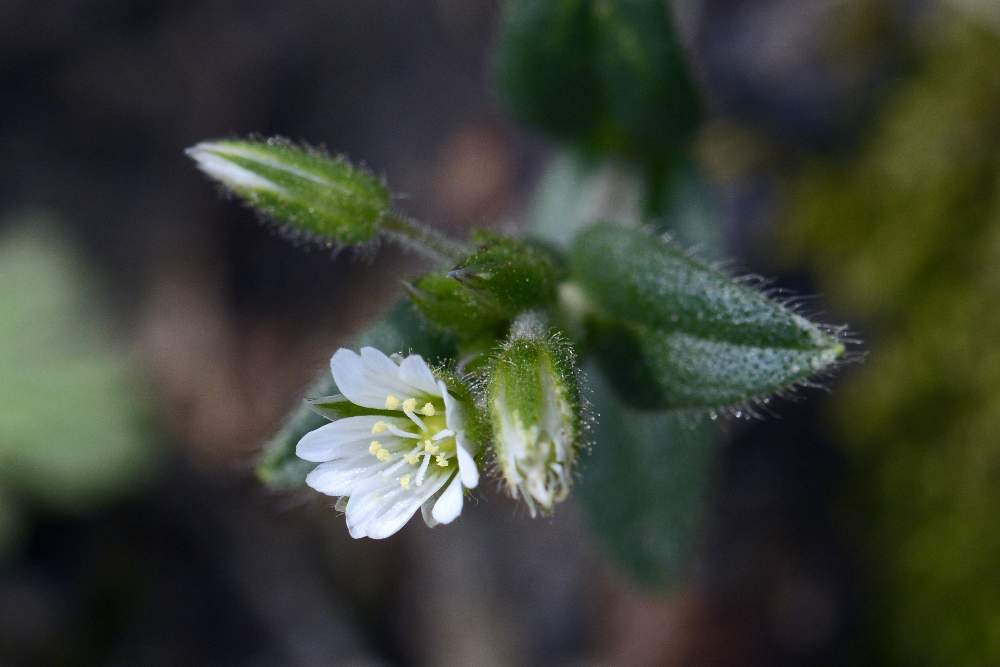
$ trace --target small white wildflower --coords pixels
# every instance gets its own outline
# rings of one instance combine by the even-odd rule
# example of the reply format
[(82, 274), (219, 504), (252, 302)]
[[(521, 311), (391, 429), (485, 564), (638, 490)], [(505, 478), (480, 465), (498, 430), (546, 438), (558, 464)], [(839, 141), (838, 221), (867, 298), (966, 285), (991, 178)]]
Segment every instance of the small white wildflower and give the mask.
[(452, 522), (461, 512), (463, 504), (463, 488), (477, 487), (479, 475), (465, 432), (465, 406), (450, 394), (443, 380), (437, 378), (419, 355), (389, 357), (374, 348), (364, 347), (359, 354), (343, 348), (335, 353), (330, 363), (334, 380), (345, 398), (359, 408), (363, 414), (338, 419), (305, 435), (297, 445), (296, 454), (305, 460), (320, 463), (307, 477), (306, 484), (323, 494), (339, 497), (351, 537), (385, 538), (400, 530), (419, 508), (428, 526)]

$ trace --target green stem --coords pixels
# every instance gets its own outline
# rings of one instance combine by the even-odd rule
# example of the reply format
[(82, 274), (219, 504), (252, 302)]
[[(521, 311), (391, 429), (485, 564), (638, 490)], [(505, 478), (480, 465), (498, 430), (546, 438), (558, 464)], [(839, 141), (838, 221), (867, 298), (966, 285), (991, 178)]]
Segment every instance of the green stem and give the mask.
[(388, 217), (383, 223), (383, 232), (390, 237), (406, 246), (414, 249), (434, 260), (455, 264), (467, 258), (472, 252), (472, 248), (465, 243), (454, 238), (443, 234), (410, 218), (393, 214)]

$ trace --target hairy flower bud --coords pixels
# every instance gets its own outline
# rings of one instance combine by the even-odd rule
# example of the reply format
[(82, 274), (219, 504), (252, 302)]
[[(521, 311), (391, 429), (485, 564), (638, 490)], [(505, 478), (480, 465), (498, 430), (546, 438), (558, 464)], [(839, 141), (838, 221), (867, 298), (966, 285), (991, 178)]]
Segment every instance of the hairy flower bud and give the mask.
[(289, 231), (329, 243), (355, 244), (373, 240), (389, 213), (390, 193), (378, 179), (341, 158), (333, 158), (318, 150), (300, 147), (281, 139), (271, 139), (266, 141), (230, 140), (199, 143), (186, 151), (202, 171), (276, 222), (287, 227)]
[(516, 322), (512, 337), (495, 356), (488, 383), (488, 400), (497, 462), (512, 496), (524, 498), (534, 516), (538, 508), (545, 512), (551, 511), (555, 503), (565, 499), (569, 492), (572, 469), (579, 444), (581, 422), (578, 384), (573, 351), (561, 334), (542, 335), (534, 323), (526, 327)]

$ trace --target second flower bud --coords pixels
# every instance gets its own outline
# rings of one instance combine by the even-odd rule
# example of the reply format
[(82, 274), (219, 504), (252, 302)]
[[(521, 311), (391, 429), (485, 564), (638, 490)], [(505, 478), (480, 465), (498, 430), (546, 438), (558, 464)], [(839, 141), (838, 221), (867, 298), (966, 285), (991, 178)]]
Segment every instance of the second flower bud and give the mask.
[(540, 333), (537, 326), (516, 326), (511, 338), (496, 355), (490, 370), (487, 396), (497, 462), (511, 496), (523, 498), (534, 516), (538, 510), (548, 512), (568, 495), (572, 479), (572, 470), (579, 447), (581, 412), (574, 356), (571, 346), (561, 335)]

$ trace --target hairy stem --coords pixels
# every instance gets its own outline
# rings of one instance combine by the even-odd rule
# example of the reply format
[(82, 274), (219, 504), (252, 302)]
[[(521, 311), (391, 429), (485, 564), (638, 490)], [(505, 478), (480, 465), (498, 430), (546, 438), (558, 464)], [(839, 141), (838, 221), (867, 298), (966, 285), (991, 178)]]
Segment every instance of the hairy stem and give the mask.
[(382, 230), (384, 234), (405, 246), (413, 249), (436, 261), (457, 263), (471, 254), (472, 248), (462, 241), (443, 234), (410, 218), (394, 214), (389, 216), (384, 220)]

